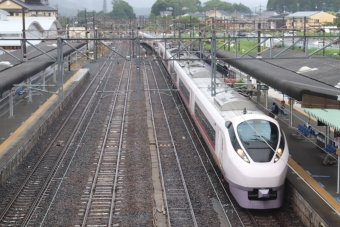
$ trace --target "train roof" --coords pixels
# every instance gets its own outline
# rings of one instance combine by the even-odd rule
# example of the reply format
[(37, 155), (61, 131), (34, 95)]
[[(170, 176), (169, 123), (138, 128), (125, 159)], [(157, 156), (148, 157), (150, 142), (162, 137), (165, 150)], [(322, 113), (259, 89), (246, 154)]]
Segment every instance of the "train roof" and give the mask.
[[(231, 118), (238, 117), (236, 116), (244, 115), (244, 110), (246, 110), (248, 114), (263, 114), (256, 106), (252, 101), (240, 94), (224, 82), (221, 74), (217, 72), (217, 76), (216, 81), (217, 85), (216, 92), (216, 96), (211, 96), (211, 67), (203, 62), (197, 59), (196, 61), (192, 61), (188, 62), (182, 61), (180, 65), (189, 76), (193, 82), (211, 104), (219, 113), (226, 121)], [(184, 62), (186, 65), (182, 66)]]

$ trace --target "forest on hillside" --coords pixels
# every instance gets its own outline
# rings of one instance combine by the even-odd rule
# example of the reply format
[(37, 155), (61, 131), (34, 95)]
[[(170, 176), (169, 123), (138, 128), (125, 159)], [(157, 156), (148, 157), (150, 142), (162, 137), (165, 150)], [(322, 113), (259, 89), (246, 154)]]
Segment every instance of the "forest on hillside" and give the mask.
[(227, 1), (221, 0), (208, 0), (202, 4), (200, 0), (156, 0), (156, 2), (152, 5), (151, 12), (154, 16), (159, 16), (161, 11), (164, 11), (170, 8), (173, 16), (177, 16), (189, 12), (201, 12), (209, 10), (215, 10), (213, 9), (223, 10), (227, 12), (231, 13), (235, 11), (246, 13), (250, 13), (251, 9), (241, 3), (237, 4), (238, 3), (231, 3)]
[(273, 10), (278, 12), (282, 12), (284, 11), (288, 12), (305, 11), (331, 11), (338, 12), (340, 9), (340, 0), (268, 0), (267, 6), (267, 10)]

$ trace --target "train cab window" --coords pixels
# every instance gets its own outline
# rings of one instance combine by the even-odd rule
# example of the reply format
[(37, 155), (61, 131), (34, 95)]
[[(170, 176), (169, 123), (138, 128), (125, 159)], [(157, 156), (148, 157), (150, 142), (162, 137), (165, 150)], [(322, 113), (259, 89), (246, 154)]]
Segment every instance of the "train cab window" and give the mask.
[(232, 145), (235, 150), (235, 151), (240, 148), (241, 148), (237, 139), (235, 131), (233, 126), (231, 122), (226, 122), (226, 127), (228, 128), (229, 138), (230, 136), (230, 141)]
[(275, 153), (279, 140), (279, 130), (277, 126), (273, 123), (265, 120), (256, 119), (254, 120), (250, 120), (240, 123), (237, 127), (237, 133), (242, 144), (246, 151), (253, 160), (253, 161), (262, 163), (271, 161)]
[(280, 147), (283, 151), (285, 147), (285, 136), (283, 131), (281, 128), (281, 135), (279, 148)]

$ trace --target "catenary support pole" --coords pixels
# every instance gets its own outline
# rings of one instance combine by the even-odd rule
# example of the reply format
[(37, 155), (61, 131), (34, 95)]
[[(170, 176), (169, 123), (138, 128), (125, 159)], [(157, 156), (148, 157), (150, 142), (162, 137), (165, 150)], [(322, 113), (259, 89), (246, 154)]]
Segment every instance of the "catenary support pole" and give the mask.
[(63, 42), (61, 38), (59, 37), (57, 40), (57, 45), (58, 57), (57, 61), (58, 67), (58, 96), (60, 101), (64, 100), (63, 99), (63, 76), (64, 70), (63, 61), (63, 57), (62, 44)]
[(212, 32), (211, 43), (211, 96), (216, 96), (216, 36), (214, 31)]
[(137, 47), (140, 47), (140, 39), (137, 35), (136, 40), (136, 47), (137, 45), (136, 52), (136, 59), (135, 57), (136, 61), (136, 90), (137, 98), (139, 101), (141, 96), (141, 92), (140, 75), (140, 48)]

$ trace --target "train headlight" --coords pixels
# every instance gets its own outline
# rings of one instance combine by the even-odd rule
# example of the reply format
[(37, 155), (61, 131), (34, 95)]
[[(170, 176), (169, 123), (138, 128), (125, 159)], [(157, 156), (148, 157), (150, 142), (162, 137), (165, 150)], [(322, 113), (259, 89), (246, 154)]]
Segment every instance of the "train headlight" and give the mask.
[(278, 148), (275, 156), (274, 163), (275, 163), (279, 160), (283, 153), (283, 149), (282, 148)]
[(243, 157), (244, 155), (244, 151), (241, 149), (237, 149), (237, 152), (240, 157)]
[(245, 162), (250, 163), (250, 162), (244, 151), (240, 148), (236, 150), (237, 153)]

